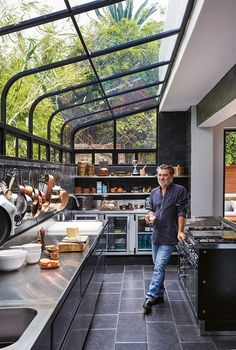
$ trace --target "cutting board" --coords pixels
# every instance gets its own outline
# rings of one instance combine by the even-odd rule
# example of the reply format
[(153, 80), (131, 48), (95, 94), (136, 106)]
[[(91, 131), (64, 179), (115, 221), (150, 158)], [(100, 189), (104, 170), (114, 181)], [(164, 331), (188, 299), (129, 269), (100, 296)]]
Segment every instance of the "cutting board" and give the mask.
[(89, 242), (89, 237), (87, 236), (80, 236), (80, 242), (68, 242), (64, 240), (58, 243), (59, 251), (60, 252), (81, 252), (85, 249)]

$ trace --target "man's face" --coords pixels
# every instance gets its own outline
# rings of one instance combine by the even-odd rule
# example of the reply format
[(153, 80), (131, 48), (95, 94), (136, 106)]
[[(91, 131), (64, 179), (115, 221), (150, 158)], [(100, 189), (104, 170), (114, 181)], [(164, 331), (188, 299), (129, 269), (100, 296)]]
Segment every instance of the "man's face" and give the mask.
[(174, 176), (170, 174), (170, 173), (169, 169), (160, 169), (158, 170), (157, 179), (159, 184), (163, 189), (163, 187), (166, 188), (173, 182), (173, 178)]

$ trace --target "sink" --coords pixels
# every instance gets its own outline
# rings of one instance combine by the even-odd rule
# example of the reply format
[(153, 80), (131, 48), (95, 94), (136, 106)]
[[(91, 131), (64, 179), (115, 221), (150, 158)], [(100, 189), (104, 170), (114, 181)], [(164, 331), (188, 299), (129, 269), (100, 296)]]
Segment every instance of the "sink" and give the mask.
[(37, 314), (37, 310), (30, 308), (0, 308), (0, 325), (1, 323), (0, 332), (0, 348), (3, 348), (15, 343), (21, 336), (34, 318)]

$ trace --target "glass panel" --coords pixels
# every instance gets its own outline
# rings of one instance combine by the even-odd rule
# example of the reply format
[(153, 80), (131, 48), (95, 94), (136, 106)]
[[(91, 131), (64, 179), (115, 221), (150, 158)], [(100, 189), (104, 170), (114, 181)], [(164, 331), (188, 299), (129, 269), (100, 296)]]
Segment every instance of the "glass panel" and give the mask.
[[(94, 58), (93, 61), (99, 75), (103, 76), (107, 76), (125, 71), (150, 65), (158, 62), (160, 44), (159, 40), (140, 45), (130, 48), (122, 50), (98, 57)], [(166, 57), (166, 59), (170, 59), (170, 57)]]
[(141, 164), (156, 164), (156, 153), (152, 152), (154, 153), (149, 152), (151, 153), (138, 153), (138, 163)]
[(137, 87), (141, 85), (149, 84), (153, 82), (158, 81), (159, 77), (159, 68), (155, 68), (146, 71), (130, 75), (116, 79), (107, 81), (102, 83), (103, 86), (106, 93), (110, 94), (111, 93), (118, 92), (123, 90)]
[(53, 119), (51, 125), (51, 136), (50, 140), (55, 143), (60, 144), (60, 134), (61, 128), (64, 123), (64, 120), (61, 114), (57, 114)]
[(62, 163), (65, 164), (69, 164), (67, 165), (71, 164), (71, 156), (69, 152), (64, 152), (63, 150), (62, 157)]
[(139, 111), (141, 107), (142, 108), (147, 107), (155, 108), (157, 105), (156, 98), (152, 98), (154, 99), (150, 99), (143, 101), (141, 101), (137, 103), (133, 103), (130, 105), (117, 108), (113, 109), (113, 112), (115, 116), (126, 113), (126, 114), (130, 112)]
[(99, 165), (99, 162), (102, 161), (106, 161), (109, 163), (107, 164), (112, 164), (112, 153), (95, 153), (95, 165)]
[(64, 129), (63, 134), (63, 141), (62, 145), (68, 148), (71, 146), (71, 138), (72, 126), (74, 125), (67, 124)]
[(157, 4), (153, 6), (153, 1), (147, 1), (145, 6), (141, 9), (142, 2), (135, 0), (132, 7), (127, 1), (101, 8), (95, 11), (91, 11), (81, 16), (76, 16), (77, 24), (83, 28), (84, 38), (90, 52), (104, 49), (108, 47), (112, 47), (121, 44), (156, 34), (163, 31), (163, 15), (164, 9)]
[(132, 162), (135, 158), (135, 153), (119, 153), (118, 156), (118, 164), (132, 164)]
[(7, 134), (6, 137), (6, 156), (15, 157), (16, 155), (16, 137), (13, 136), (9, 134)]
[(31, 2), (23, 0), (10, 0), (6, 1), (2, 1), (1, 8), (1, 14), (2, 12), (0, 24), (1, 27), (7, 25), (14, 24), (43, 15), (49, 14), (53, 11), (57, 11), (65, 9), (65, 5), (64, 0), (60, 0), (54, 1), (43, 0)]
[(114, 107), (117, 105), (124, 104), (136, 101), (153, 96), (155, 96), (157, 88), (155, 87), (148, 87), (150, 88), (142, 89), (132, 92), (128, 93), (113, 97), (109, 98), (108, 100), (112, 107)]
[(34, 142), (33, 145), (33, 155), (32, 156), (34, 160), (38, 160), (39, 158), (39, 144)]
[[(31, 105), (35, 99), (41, 95), (54, 89), (55, 90), (62, 89), (71, 85), (84, 82), (87, 78), (87, 74), (92, 75), (91, 67), (87, 61), (83, 63), (83, 67), (79, 63), (53, 69), (47, 72), (43, 72), (28, 76), (18, 80), (10, 89), (7, 98), (7, 123), (22, 130), (28, 130), (28, 116)], [(54, 103), (58, 102), (56, 98), (52, 96), (52, 100), (48, 99), (45, 105), (40, 105), (35, 112), (33, 122), (34, 128), (37, 132), (37, 136), (40, 136), (46, 138), (45, 131), (45, 124), (48, 120), (50, 116), (55, 109)], [(80, 74), (82, 69), (84, 74)]]
[(155, 109), (151, 111), (137, 114), (136, 115), (123, 118), (117, 120), (117, 140), (116, 149), (133, 149), (152, 148), (156, 148), (156, 118), (157, 118)]
[(75, 156), (75, 164), (76, 164), (80, 161), (86, 161), (91, 164), (92, 164), (92, 154), (80, 153), (76, 153)]
[(109, 149), (113, 148), (113, 136), (114, 132), (113, 127), (113, 121), (102, 124), (99, 124), (95, 126), (88, 127), (84, 129), (77, 131), (76, 135), (75, 136), (75, 146), (74, 144), (75, 149)]
[(47, 160), (46, 146), (44, 145), (40, 145), (40, 160)]
[(54, 147), (50, 147), (50, 161), (54, 162), (55, 156), (55, 151)]
[(55, 157), (54, 158), (55, 162), (58, 162), (56, 163), (60, 162), (60, 153), (58, 149), (55, 149)]
[(27, 141), (19, 138), (18, 141), (18, 157), (23, 158), (27, 158), (27, 143), (28, 145)]

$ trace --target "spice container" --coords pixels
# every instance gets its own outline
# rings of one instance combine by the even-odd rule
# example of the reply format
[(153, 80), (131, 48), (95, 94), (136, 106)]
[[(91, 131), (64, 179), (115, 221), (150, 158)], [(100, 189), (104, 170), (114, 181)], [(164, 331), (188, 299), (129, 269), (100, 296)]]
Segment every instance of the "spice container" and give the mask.
[(56, 244), (55, 246), (50, 246), (48, 247), (48, 251), (50, 258), (50, 259), (54, 260), (58, 260), (59, 258), (59, 248)]

